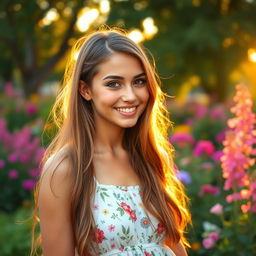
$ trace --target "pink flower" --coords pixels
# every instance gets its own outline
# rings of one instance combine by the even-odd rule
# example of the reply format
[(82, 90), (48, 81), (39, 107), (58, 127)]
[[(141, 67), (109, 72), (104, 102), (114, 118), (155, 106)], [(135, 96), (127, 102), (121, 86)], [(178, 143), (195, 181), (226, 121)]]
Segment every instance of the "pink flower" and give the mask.
[(147, 256), (153, 256), (153, 255), (145, 251), (144, 250), (144, 255)]
[(35, 104), (31, 103), (28, 103), (26, 107), (26, 113), (29, 115), (33, 115), (38, 112), (38, 108)]
[(111, 249), (115, 249), (116, 247), (116, 245), (115, 244), (111, 244)]
[(249, 202), (246, 204), (242, 204), (241, 207), (241, 211), (244, 213), (246, 213), (251, 210), (251, 203)]
[(218, 215), (221, 215), (223, 212), (223, 206), (220, 204), (216, 204), (210, 209), (210, 213)]
[(8, 157), (8, 161), (11, 163), (13, 163), (17, 162), (18, 158), (18, 156), (16, 152), (15, 153), (11, 153)]
[[(230, 194), (226, 197), (226, 201), (230, 203), (237, 200), (246, 199), (252, 199), (252, 205), (256, 204), (256, 189), (254, 189), (253, 183), (255, 182), (249, 171), (251, 166), (255, 165), (255, 159), (256, 151), (253, 146), (256, 142), (256, 131), (254, 127), (256, 123), (256, 116), (252, 110), (253, 103), (252, 98), (248, 89), (241, 85), (236, 85), (236, 94), (234, 98), (235, 105), (231, 108), (231, 112), (236, 116), (228, 120), (227, 124), (230, 129), (226, 133), (225, 139), (223, 143), (224, 147), (223, 151), (224, 155), (221, 157), (222, 175), (225, 180), (224, 186), (224, 190), (241, 191)], [(241, 208), (244, 213), (252, 209), (250, 205), (245, 203)], [(246, 188), (246, 191), (239, 188)]]
[(39, 164), (45, 152), (45, 148), (41, 147), (39, 148), (38, 148), (35, 154), (35, 161), (34, 159), (35, 164)]
[(216, 151), (212, 156), (212, 157), (215, 161), (216, 162), (220, 162), (222, 155), (223, 157), (223, 152), (221, 151)]
[(200, 190), (199, 195), (201, 196), (207, 193), (214, 195), (218, 195), (220, 192), (218, 187), (214, 186), (210, 185), (212, 184), (207, 184), (203, 186), (202, 186)]
[(222, 142), (224, 141), (225, 137), (225, 132), (221, 132), (217, 134), (215, 138), (217, 142), (221, 143)]
[(4, 160), (0, 159), (0, 168), (2, 168), (6, 165), (5, 164)]
[(30, 155), (27, 153), (20, 155), (19, 159), (21, 163), (28, 163), (30, 159)]
[(115, 229), (115, 225), (112, 224), (108, 226), (108, 230), (111, 232), (113, 232)]
[(10, 179), (16, 179), (18, 176), (18, 172), (17, 171), (13, 169), (14, 170), (10, 170), (8, 175)]
[(29, 172), (30, 176), (33, 177), (38, 177), (40, 173), (40, 169), (38, 168), (34, 168), (36, 169), (31, 169)]
[(29, 180), (24, 180), (22, 184), (23, 188), (26, 190), (33, 190), (35, 186), (35, 182), (33, 180), (27, 179)]
[(195, 140), (192, 135), (191, 135), (187, 133), (178, 133), (174, 134), (170, 139), (170, 141), (172, 144), (176, 144), (180, 146), (183, 146), (187, 144), (188, 145), (193, 145), (195, 141)]
[(203, 242), (203, 246), (207, 249), (209, 249), (213, 247), (215, 243), (215, 241), (211, 238), (208, 237), (208, 238), (203, 239), (202, 244)]
[(219, 233), (217, 232), (212, 232), (208, 234), (208, 238), (212, 239), (215, 243), (219, 238)]
[(198, 141), (193, 151), (194, 155), (196, 156), (200, 156), (204, 154), (208, 155), (209, 156), (213, 155), (213, 154), (215, 150), (215, 149), (211, 141), (201, 140), (202, 141)]

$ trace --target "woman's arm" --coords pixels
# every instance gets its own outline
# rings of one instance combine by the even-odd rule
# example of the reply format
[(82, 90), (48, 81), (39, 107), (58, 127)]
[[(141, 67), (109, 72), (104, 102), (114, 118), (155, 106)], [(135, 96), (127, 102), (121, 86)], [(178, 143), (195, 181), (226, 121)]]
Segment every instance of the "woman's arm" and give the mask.
[(167, 241), (164, 243), (174, 252), (176, 256), (188, 256), (188, 255), (184, 247), (181, 242), (180, 242), (174, 246), (171, 246), (169, 242)]
[[(64, 256), (75, 256), (74, 236), (71, 221), (70, 207), (71, 193), (71, 179), (69, 176), (69, 164), (67, 159), (65, 159), (59, 164), (54, 172), (55, 163), (59, 161), (57, 155), (53, 158), (49, 158), (43, 169), (43, 175), (41, 181), (38, 200), (39, 208), (40, 224), (42, 239), (43, 256), (55, 256), (59, 255)], [(53, 175), (52, 182), (50, 182)]]

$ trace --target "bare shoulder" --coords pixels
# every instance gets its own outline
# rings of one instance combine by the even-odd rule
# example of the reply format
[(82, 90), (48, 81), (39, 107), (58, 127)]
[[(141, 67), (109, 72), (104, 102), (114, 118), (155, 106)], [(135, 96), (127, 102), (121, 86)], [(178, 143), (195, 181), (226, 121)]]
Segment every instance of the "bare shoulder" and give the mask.
[(62, 198), (67, 196), (70, 197), (73, 180), (72, 169), (72, 165), (71, 158), (67, 154), (66, 150), (61, 150), (55, 154), (50, 157), (43, 166), (42, 172), (39, 184), (39, 205), (42, 198), (43, 199), (49, 199), (55, 196), (56, 198), (60, 197), (63, 199), (69, 199), (67, 198)]
[[(42, 244), (44, 255), (48, 256), (59, 255), (74, 255), (74, 237), (71, 218), (71, 198), (73, 186), (72, 177), (72, 163), (65, 151), (60, 151), (52, 156), (45, 162), (40, 179), (38, 194), (38, 202), (40, 223), (42, 238)], [(58, 242), (62, 240), (62, 244)]]

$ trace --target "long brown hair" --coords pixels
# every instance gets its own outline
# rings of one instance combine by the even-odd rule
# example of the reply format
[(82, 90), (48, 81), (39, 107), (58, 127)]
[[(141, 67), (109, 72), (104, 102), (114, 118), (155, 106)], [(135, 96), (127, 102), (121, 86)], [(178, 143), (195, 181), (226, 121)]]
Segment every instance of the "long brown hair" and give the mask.
[[(74, 182), (71, 203), (71, 215), (77, 252), (81, 256), (89, 255), (89, 250), (93, 235), (94, 221), (92, 211), (88, 206), (95, 191), (93, 164), (92, 164), (94, 148), (93, 140), (95, 131), (92, 107), (90, 102), (83, 99), (79, 92), (79, 80), (83, 80), (90, 86), (93, 77), (98, 71), (98, 65), (114, 53), (124, 53), (136, 57), (141, 63), (147, 78), (148, 88), (150, 96), (147, 107), (134, 127), (126, 129), (123, 141), (123, 145), (128, 153), (132, 166), (140, 179), (143, 204), (147, 210), (157, 218), (164, 226), (168, 240), (174, 245), (180, 241), (185, 245), (190, 247), (185, 235), (186, 225), (192, 221), (188, 208), (188, 198), (185, 193), (184, 186), (176, 177), (173, 159), (173, 148), (167, 139), (168, 135), (168, 129), (171, 125), (168, 112), (165, 105), (165, 96), (160, 87), (160, 81), (155, 69), (154, 61), (150, 61), (142, 47), (138, 45), (128, 38), (125, 32), (113, 28), (100, 30), (78, 40), (72, 50), (71, 57), (65, 71), (63, 86), (51, 112), (53, 120), (58, 127), (58, 132), (46, 150), (41, 165), (43, 166), (49, 157), (66, 147), (62, 160), (67, 157), (72, 163), (72, 175)], [(34, 228), (37, 222), (38, 200), (38, 193), (40, 186), (40, 179), (35, 194)]]

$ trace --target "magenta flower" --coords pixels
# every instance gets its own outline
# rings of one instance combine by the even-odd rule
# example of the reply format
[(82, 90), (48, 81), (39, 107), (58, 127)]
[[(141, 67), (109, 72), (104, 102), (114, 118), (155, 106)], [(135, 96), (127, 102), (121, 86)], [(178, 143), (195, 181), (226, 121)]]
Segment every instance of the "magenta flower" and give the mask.
[(0, 159), (0, 168), (2, 168), (6, 165), (5, 164), (4, 160)]
[(35, 182), (33, 180), (27, 179), (29, 180), (24, 180), (22, 184), (23, 188), (26, 190), (33, 190), (35, 186)]
[(170, 139), (170, 142), (173, 144), (178, 144), (179, 146), (183, 146), (187, 144), (189, 145), (193, 145), (195, 141), (195, 140), (192, 135), (191, 135), (187, 133), (178, 133), (174, 134)]
[(214, 186), (211, 185), (211, 184), (207, 184), (203, 186), (202, 186), (200, 190), (199, 195), (202, 196), (206, 194), (218, 195), (220, 192), (218, 187)]
[(38, 168), (34, 168), (36, 169), (31, 169), (29, 172), (30, 176), (33, 177), (38, 177), (40, 173), (40, 169)]
[(256, 151), (253, 147), (253, 144), (256, 143), (256, 133), (254, 126), (256, 123), (256, 116), (252, 111), (253, 102), (249, 91), (246, 87), (239, 85), (236, 87), (237, 91), (234, 100), (236, 104), (231, 108), (231, 112), (235, 114), (235, 117), (228, 120), (227, 124), (230, 129), (226, 133), (225, 141), (223, 143), (224, 147), (223, 152), (224, 154), (221, 158), (223, 179), (225, 179), (224, 190), (240, 191), (227, 196), (226, 201), (231, 202), (242, 199), (244, 199), (245, 191), (241, 192), (239, 188), (247, 188), (246, 197), (248, 198), (252, 197), (253, 204), (244, 204), (242, 210), (245, 212), (256, 205), (256, 192), (253, 188), (254, 178), (251, 176), (249, 171), (251, 166), (255, 165), (255, 159)]
[(33, 115), (37, 113), (38, 112), (38, 108), (35, 104), (31, 103), (28, 103), (26, 107), (26, 113), (29, 115)]
[(8, 156), (8, 160), (10, 163), (14, 163), (17, 162), (18, 158), (18, 154), (15, 152), (13, 153), (12, 153)]
[(18, 176), (18, 172), (15, 170), (10, 170), (8, 175), (10, 179), (16, 179)]
[(214, 146), (211, 141), (201, 140), (202, 141), (198, 141), (193, 151), (194, 155), (196, 156), (200, 156), (204, 154), (209, 156), (213, 155), (213, 154), (215, 150)]
[(216, 162), (220, 162), (221, 160), (222, 155), (223, 157), (223, 151), (215, 151), (215, 152), (212, 156), (212, 157), (215, 161)]
[(215, 137), (216, 141), (220, 143), (222, 143), (224, 141), (225, 137), (225, 132), (222, 132), (218, 133)]

